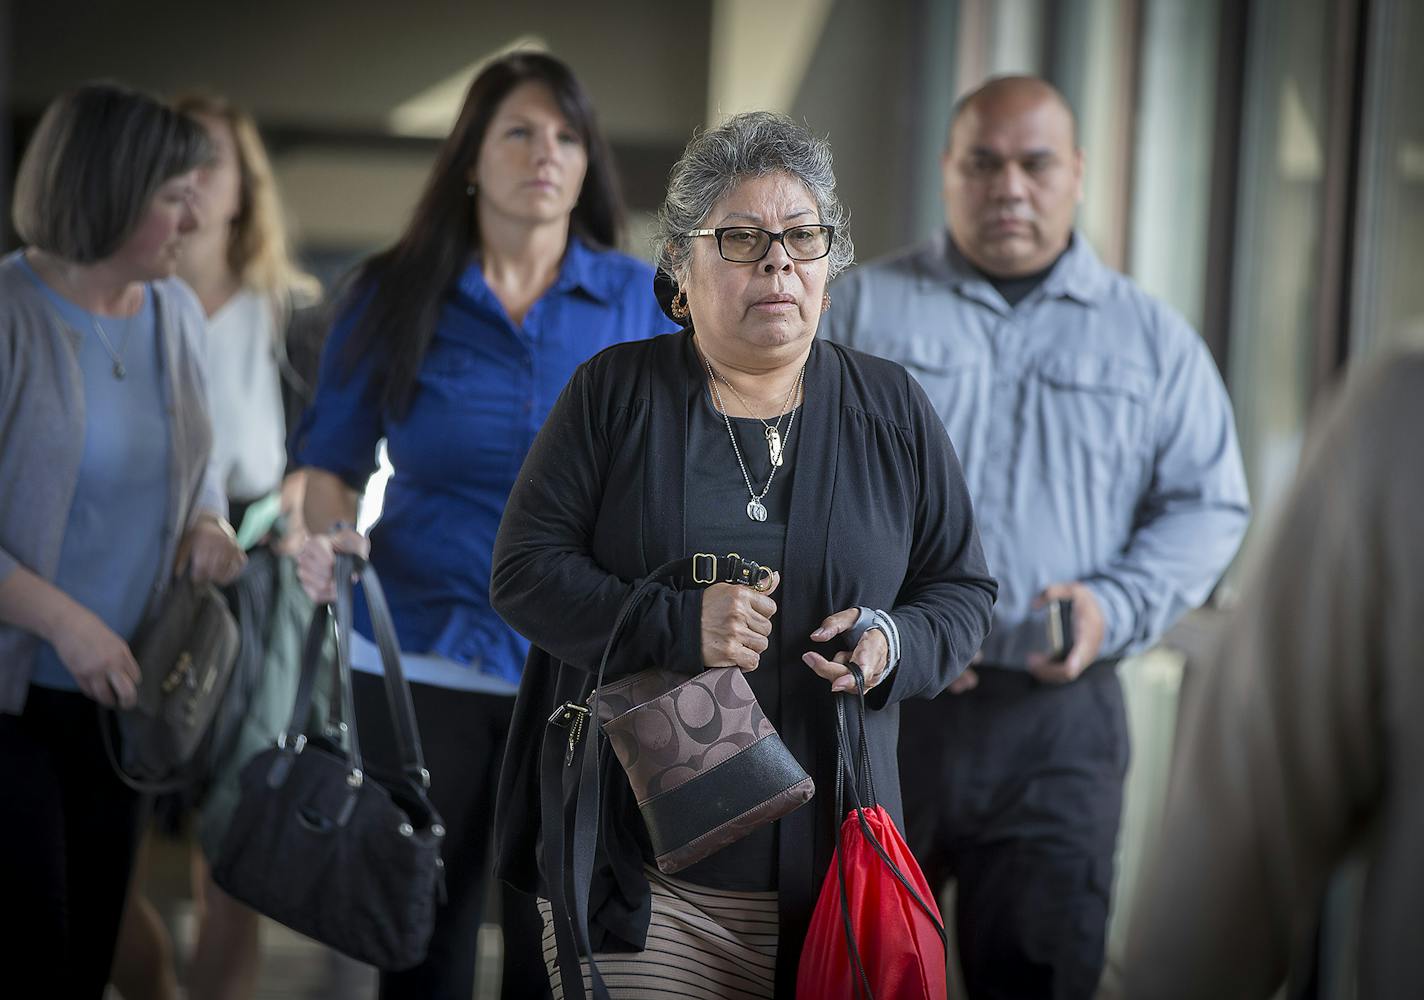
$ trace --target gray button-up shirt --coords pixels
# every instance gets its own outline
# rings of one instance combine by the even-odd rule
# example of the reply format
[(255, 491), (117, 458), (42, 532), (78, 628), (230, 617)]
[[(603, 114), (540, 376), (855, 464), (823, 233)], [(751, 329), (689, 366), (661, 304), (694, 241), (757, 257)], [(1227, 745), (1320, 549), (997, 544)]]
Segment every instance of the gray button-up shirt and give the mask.
[(1236, 551), (1249, 519), (1248, 493), (1229, 398), (1205, 344), (1182, 317), (1100, 262), (1080, 233), (1040, 286), (1012, 308), (944, 235), (923, 245), (856, 269), (836, 282), (821, 332), (832, 340), (898, 361), (911, 371), (927, 391), (961, 457), (988, 563), (1000, 586), (992, 631), (983, 649), (987, 663), (1022, 667), (1028, 651), (1045, 647), (1043, 621), (1030, 610), (1034, 597), (1049, 583), (1081, 580), (1091, 588), (1107, 618), (1101, 656), (1128, 654), (1152, 644), (1180, 614), (1204, 600)]

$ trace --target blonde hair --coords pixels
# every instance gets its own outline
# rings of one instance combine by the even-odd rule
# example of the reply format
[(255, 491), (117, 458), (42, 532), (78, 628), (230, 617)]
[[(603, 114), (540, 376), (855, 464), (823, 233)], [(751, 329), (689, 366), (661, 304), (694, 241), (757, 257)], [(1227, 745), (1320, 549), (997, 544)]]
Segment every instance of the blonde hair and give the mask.
[(244, 287), (251, 288), (286, 306), (308, 304), (320, 298), (322, 289), (317, 279), (299, 268), (291, 257), (286, 222), (270, 161), (252, 116), (219, 96), (207, 94), (186, 94), (173, 102), (178, 111), (190, 117), (216, 118), (228, 125), (234, 138), (240, 180), (238, 212), (232, 222), (227, 254), (229, 266)]

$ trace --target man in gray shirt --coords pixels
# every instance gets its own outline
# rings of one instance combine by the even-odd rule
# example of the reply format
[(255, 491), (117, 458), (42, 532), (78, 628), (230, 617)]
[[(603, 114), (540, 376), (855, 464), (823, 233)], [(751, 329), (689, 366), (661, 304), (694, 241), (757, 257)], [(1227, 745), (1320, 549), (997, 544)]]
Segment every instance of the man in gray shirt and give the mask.
[[(1229, 399), (1205, 344), (1180, 316), (1101, 263), (1072, 224), (1084, 174), (1072, 111), (1054, 87), (1033, 77), (993, 79), (958, 105), (942, 160), (948, 231), (928, 243), (859, 268), (837, 282), (823, 328), (830, 339), (904, 363), (929, 393), (962, 459), (990, 568), (1001, 584), (992, 630), (975, 664), (940, 699), (903, 706), (901, 756), (908, 840), (936, 889), (957, 878), (957, 942), (970, 996), (1090, 998), (1099, 978), (1129, 742), (1116, 660), (1152, 645), (1180, 614), (1203, 601), (1235, 553), (1248, 521), (1248, 498)], [(1071, 646), (1061, 660), (1050, 659), (1045, 604), (1071, 599)]]

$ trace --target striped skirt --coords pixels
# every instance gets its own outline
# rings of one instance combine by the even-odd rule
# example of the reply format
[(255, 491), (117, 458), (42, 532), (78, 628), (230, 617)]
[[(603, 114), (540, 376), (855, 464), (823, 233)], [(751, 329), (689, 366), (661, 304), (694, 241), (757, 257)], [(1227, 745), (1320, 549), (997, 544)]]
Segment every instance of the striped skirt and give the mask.
[[(595, 953), (600, 972), (611, 996), (620, 1000), (651, 998), (695, 998), (699, 1000), (770, 1000), (773, 994), (778, 928), (777, 892), (718, 891), (671, 878), (649, 866), (645, 868), (651, 891), (651, 916), (645, 951), (626, 953)], [(557, 967), (555, 938), (549, 901), (540, 898), (537, 904), (544, 922), (543, 953), (556, 1000), (564, 998)], [(586, 961), (582, 962), (586, 991), (592, 990)]]

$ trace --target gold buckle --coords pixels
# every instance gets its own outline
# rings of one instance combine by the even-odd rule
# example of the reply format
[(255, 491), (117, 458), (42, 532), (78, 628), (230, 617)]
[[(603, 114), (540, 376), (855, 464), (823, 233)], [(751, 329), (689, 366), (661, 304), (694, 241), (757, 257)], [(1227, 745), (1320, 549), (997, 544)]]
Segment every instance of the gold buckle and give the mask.
[(165, 695), (170, 694), (178, 688), (193, 669), (193, 661), (190, 653), (185, 649), (180, 655), (174, 667), (160, 684), (161, 693)]
[[(717, 582), (717, 559), (715, 555), (708, 553), (696, 553), (693, 557), (693, 579), (695, 584), (712, 584)], [(711, 564), (705, 578), (699, 570), (699, 566)], [(707, 563), (702, 563), (703, 559)]]
[(773, 572), (770, 568), (762, 566), (758, 566), (758, 575), (756, 580), (752, 585), (753, 589), (759, 592), (765, 592), (770, 588)]

